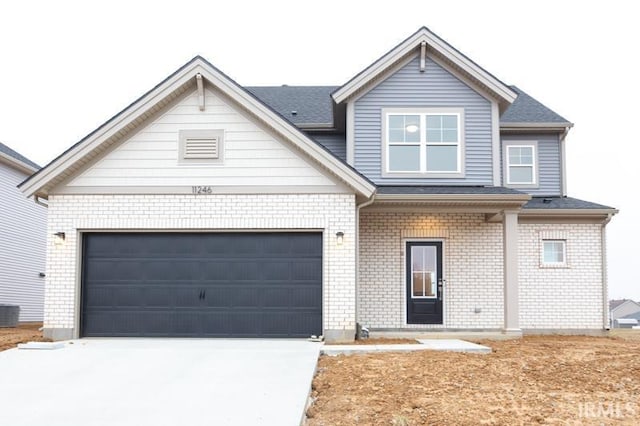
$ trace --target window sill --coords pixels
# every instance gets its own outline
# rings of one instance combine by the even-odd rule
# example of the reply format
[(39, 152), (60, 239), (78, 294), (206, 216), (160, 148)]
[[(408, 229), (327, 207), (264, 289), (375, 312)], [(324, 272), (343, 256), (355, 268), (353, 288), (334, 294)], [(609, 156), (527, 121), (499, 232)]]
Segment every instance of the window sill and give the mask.
[(566, 264), (539, 264), (539, 268), (542, 269), (571, 269), (570, 265)]
[(419, 173), (421, 172), (383, 172), (380, 177), (387, 178), (392, 178), (396, 179), (407, 178), (420, 178), (424, 179), (435, 178), (448, 178), (461, 179), (465, 177), (464, 173), (456, 172), (449, 173), (445, 172)]

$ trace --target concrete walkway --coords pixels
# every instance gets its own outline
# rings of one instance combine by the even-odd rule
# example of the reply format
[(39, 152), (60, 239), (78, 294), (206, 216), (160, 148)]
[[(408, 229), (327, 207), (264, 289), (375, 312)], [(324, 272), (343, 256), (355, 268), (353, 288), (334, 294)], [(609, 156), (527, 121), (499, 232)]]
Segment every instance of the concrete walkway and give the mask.
[(322, 354), (333, 356), (343, 354), (347, 355), (360, 353), (383, 352), (404, 352), (430, 350), (459, 352), (482, 353), (482, 354), (491, 353), (491, 348), (470, 342), (457, 339), (418, 339), (419, 344), (408, 344), (354, 345), (324, 345), (321, 350)]
[(321, 344), (298, 340), (143, 339), (83, 339), (54, 350), (36, 350), (14, 349), (0, 353), (0, 425), (66, 425), (120, 425), (154, 425), (299, 425), (303, 416)]

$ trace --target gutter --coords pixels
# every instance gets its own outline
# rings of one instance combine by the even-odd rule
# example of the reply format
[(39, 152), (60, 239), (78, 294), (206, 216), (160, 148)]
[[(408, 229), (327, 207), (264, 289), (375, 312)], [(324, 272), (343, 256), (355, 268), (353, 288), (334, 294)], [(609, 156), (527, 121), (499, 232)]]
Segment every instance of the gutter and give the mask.
[(506, 202), (529, 201), (532, 197), (528, 194), (515, 194), (511, 195), (507, 194), (381, 194), (377, 193), (377, 201), (464, 201), (479, 201)]
[(358, 293), (359, 283), (359, 249), (360, 245), (359, 242), (360, 238), (359, 225), (360, 210), (363, 208), (373, 204), (376, 198), (375, 192), (371, 197), (371, 198), (364, 202), (356, 206), (355, 229), (355, 251), (356, 249), (355, 258), (355, 284), (354, 288), (355, 294), (355, 308), (356, 330), (356, 334), (358, 331), (357, 323), (358, 325), (359, 301)]
[(0, 152), (0, 162), (3, 162), (12, 167), (31, 176), (33, 174), (39, 170), (30, 165), (9, 155), (4, 153), (5, 152)]
[(520, 214), (520, 216), (568, 216), (572, 217), (579, 216), (605, 216), (609, 218), (620, 212), (616, 209), (557, 209), (549, 208), (547, 209), (523, 209)]

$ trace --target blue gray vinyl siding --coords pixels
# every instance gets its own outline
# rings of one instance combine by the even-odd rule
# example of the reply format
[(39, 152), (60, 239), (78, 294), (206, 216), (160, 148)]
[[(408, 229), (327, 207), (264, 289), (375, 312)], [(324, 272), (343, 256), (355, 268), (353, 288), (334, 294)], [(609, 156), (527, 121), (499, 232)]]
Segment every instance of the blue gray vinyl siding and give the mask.
[(519, 190), (538, 196), (549, 195), (557, 196), (561, 195), (562, 189), (562, 164), (560, 152), (559, 138), (557, 134), (534, 134), (530, 135), (503, 135), (501, 146), (502, 182), (506, 185), (504, 157), (505, 143), (522, 142), (532, 141), (537, 143), (538, 181), (538, 188), (523, 188)]
[(346, 162), (346, 138), (344, 134), (333, 133), (315, 132), (307, 132), (307, 135), (326, 148), (336, 156), (342, 160)]
[(2, 235), (2, 243), (0, 247), (0, 304), (20, 305), (20, 321), (43, 321), (44, 291), (44, 279), (38, 275), (45, 271), (46, 245), (46, 208), (25, 197), (16, 186), (29, 176), (0, 161), (0, 235)]
[[(417, 57), (371, 90), (355, 102), (354, 151), (354, 167), (377, 184), (403, 184), (492, 185), (492, 136), (491, 103), (453, 75), (428, 58), (425, 73), (419, 72), (419, 58)], [(464, 121), (466, 151), (464, 155), (464, 178), (403, 178), (382, 177), (382, 150), (383, 146), (381, 109), (394, 107), (451, 108), (464, 108)]]

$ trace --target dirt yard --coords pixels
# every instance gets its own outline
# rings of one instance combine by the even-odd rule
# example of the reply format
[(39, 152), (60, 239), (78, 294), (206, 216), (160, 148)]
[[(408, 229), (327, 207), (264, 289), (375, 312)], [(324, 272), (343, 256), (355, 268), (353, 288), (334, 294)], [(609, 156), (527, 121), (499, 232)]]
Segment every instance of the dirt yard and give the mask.
[(0, 328), (0, 351), (12, 348), (17, 346), (17, 344), (32, 341), (48, 341), (48, 339), (44, 339), (41, 331), (37, 330), (42, 327), (42, 323), (25, 323), (27, 324), (22, 324), (15, 328)]
[(518, 425), (547, 424), (558, 425), (593, 424), (640, 425), (640, 338), (636, 332), (612, 338), (576, 336), (532, 336), (517, 340), (480, 342), (493, 348), (493, 353), (487, 355), (422, 351), (410, 353), (395, 353), (321, 357), (313, 384), (312, 398), (316, 399), (307, 412), (309, 425), (483, 425)]

